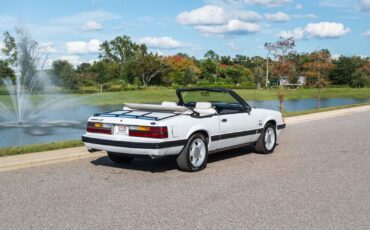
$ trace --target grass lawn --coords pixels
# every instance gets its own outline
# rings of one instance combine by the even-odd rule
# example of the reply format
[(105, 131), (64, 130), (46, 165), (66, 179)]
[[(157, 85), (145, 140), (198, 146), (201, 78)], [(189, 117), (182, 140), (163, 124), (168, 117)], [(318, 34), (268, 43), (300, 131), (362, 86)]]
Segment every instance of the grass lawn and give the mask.
[(15, 147), (4, 148), (0, 148), (0, 157), (5, 156), (15, 155), (28, 153), (41, 152), (45, 151), (61, 149), (68, 148), (83, 146), (83, 142), (79, 140), (74, 140), (70, 141), (56, 142), (44, 144), (36, 144), (23, 146)]
[[(71, 97), (79, 99), (79, 104), (96, 105), (111, 105), (122, 104), (125, 102), (144, 102), (146, 103), (168, 101), (177, 101), (177, 97), (174, 89), (158, 87), (151, 87), (144, 90), (129, 91), (88, 94), (71, 94), (65, 95), (66, 99)], [(322, 90), (321, 98), (370, 98), (370, 88), (364, 88), (358, 89), (354, 88), (326, 88)], [(235, 90), (235, 91), (248, 101), (249, 100), (277, 100), (277, 89), (263, 89), (257, 90), (245, 89)], [(292, 99), (313, 98), (317, 97), (317, 89), (305, 89), (302, 88), (298, 89), (285, 89), (285, 99)], [(11, 101), (8, 95), (0, 95), (0, 102), (10, 107)], [(42, 95), (35, 95), (31, 98), (36, 101), (40, 101), (45, 97)]]
[[(125, 102), (150, 102), (173, 101), (177, 101), (177, 97), (174, 89), (162, 88), (149, 88), (149, 89), (137, 91), (131, 91), (107, 93), (93, 94), (87, 96), (83, 96), (82, 102), (88, 104), (93, 105), (116, 104), (121, 104)], [(360, 89), (352, 88), (326, 88), (322, 90), (321, 98), (370, 98), (370, 88), (364, 88)], [(277, 100), (277, 89), (263, 89), (257, 90), (241, 89), (235, 91), (246, 100)], [(313, 98), (317, 97), (317, 89), (305, 89), (285, 89), (285, 99), (292, 99)], [(80, 94), (75, 96), (81, 96)]]

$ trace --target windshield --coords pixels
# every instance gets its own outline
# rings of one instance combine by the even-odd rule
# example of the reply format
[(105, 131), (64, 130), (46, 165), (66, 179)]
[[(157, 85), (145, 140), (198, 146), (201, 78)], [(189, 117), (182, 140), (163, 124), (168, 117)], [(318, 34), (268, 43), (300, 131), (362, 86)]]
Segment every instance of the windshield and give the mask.
[(181, 96), (185, 107), (195, 108), (197, 102), (210, 102), (213, 108), (217, 110), (218, 114), (219, 113), (240, 112), (245, 110), (243, 105), (235, 98), (228, 92), (220, 91), (198, 90), (193, 91), (182, 91)]

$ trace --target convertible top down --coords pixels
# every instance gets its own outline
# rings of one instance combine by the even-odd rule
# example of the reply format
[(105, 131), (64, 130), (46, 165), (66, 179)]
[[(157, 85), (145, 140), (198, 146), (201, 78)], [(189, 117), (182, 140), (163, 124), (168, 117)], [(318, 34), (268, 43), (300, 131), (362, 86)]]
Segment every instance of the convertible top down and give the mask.
[(278, 137), (285, 126), (281, 113), (271, 110), (251, 108), (238, 94), (231, 90), (222, 88), (188, 88), (177, 90), (178, 102), (163, 102), (159, 104), (140, 104), (126, 103), (122, 110), (96, 114), (88, 119), (87, 132), (81, 138), (89, 150), (106, 150), (111, 160), (117, 163), (129, 163), (132, 159), (140, 157), (148, 157), (153, 158), (171, 155), (176, 155), (179, 168), (186, 171), (197, 171), (206, 167), (208, 154), (252, 144), (259, 153), (270, 153), (274, 151)]

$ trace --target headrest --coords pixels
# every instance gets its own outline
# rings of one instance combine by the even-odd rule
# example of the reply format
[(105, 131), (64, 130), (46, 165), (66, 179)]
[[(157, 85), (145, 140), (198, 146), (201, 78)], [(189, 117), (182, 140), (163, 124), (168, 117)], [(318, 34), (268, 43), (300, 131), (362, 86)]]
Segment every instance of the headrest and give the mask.
[(195, 106), (196, 109), (208, 109), (212, 108), (212, 104), (209, 102), (197, 102)]
[(177, 106), (177, 103), (175, 102), (171, 102), (163, 101), (161, 105), (164, 106)]

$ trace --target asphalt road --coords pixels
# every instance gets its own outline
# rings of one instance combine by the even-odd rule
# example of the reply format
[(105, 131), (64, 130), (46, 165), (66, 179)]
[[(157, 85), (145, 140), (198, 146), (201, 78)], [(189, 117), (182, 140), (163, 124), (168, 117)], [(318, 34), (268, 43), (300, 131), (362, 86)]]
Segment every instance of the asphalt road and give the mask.
[(270, 155), (260, 155), (247, 148), (210, 156), (208, 167), (204, 171), (197, 173), (187, 173), (176, 171), (174, 159), (142, 160), (135, 160), (130, 167), (120, 167), (110, 162), (107, 157), (96, 159), (86, 159), (64, 163), (35, 167), (0, 173), (0, 229), (370, 229), (370, 111), (355, 114), (289, 126), (284, 132), (274, 153)]

